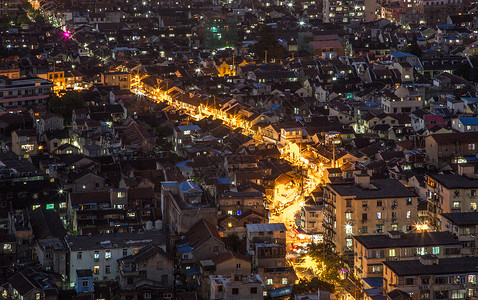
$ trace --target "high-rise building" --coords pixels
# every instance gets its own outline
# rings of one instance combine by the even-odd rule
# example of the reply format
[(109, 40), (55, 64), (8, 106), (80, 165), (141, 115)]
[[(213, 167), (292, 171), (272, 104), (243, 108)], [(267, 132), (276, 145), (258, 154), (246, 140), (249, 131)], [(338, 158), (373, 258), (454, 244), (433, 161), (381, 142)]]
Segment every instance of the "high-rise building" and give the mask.
[(21, 3), (20, 1), (12, 0), (0, 0), (0, 17), (14, 17), (21, 13)]
[(364, 4), (364, 0), (324, 0), (323, 18), (324, 22), (335, 23), (348, 23), (356, 21), (364, 21), (364, 12), (365, 8)]

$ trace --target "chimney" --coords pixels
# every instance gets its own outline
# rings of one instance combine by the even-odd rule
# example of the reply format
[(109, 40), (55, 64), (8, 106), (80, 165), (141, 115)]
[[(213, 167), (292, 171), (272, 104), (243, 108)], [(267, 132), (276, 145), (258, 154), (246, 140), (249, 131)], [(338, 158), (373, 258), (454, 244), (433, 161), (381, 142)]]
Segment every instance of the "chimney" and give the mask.
[(475, 177), (475, 170), (474, 165), (470, 164), (458, 164), (458, 174), (463, 176), (470, 177)]
[(439, 259), (434, 255), (422, 255), (424, 256), (420, 256), (420, 263), (424, 265), (435, 265), (439, 264)]
[(360, 185), (358, 186), (366, 187), (370, 185), (370, 175), (366, 174), (354, 174), (354, 180), (355, 184)]
[(394, 239), (400, 239), (404, 233), (401, 231), (389, 231), (388, 234), (389, 238)]

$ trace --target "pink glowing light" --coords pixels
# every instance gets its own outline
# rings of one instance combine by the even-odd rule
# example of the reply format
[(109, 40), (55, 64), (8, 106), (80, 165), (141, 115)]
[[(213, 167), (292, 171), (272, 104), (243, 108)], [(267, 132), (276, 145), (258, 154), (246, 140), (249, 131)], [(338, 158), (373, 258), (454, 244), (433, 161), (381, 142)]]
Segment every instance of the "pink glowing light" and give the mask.
[(66, 38), (70, 38), (71, 37), (71, 33), (70, 35), (69, 31), (65, 31), (63, 34), (63, 37)]

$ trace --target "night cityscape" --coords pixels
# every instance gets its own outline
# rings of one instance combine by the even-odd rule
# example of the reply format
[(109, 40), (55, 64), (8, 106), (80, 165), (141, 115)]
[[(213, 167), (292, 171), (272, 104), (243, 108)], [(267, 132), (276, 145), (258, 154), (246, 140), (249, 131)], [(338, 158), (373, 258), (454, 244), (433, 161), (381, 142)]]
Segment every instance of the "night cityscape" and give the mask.
[(467, 0), (0, 0), (0, 299), (37, 300), (207, 300), (247, 300), (270, 299), (299, 300), (478, 300), (478, 169), (478, 2)]

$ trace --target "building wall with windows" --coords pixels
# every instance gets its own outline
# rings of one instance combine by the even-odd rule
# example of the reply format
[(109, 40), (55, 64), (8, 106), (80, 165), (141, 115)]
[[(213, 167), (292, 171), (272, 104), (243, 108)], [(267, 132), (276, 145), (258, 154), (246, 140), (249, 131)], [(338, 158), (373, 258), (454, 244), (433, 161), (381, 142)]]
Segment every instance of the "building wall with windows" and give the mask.
[(478, 200), (478, 180), (469, 176), (474, 176), (474, 166), (459, 165), (457, 174), (432, 174), (427, 176), (426, 184), (427, 192), (426, 193), (430, 208), (430, 222), (432, 226), (440, 227), (439, 219), (439, 215), (443, 213), (471, 212), (477, 210)]
[(354, 183), (328, 184), (324, 191), (324, 218), (323, 225), (325, 238), (335, 244), (337, 251), (342, 252), (353, 251), (353, 235), (382, 234), (389, 231), (398, 231), (409, 232), (417, 222), (417, 206), (418, 196), (412, 191), (396, 180), (392, 179), (371, 180), (369, 175), (363, 174), (356, 174)]
[(461, 255), (462, 244), (458, 239), (448, 232), (413, 232), (405, 234), (402, 232), (389, 232), (388, 234), (382, 235), (376, 235), (354, 236), (354, 272), (357, 277), (361, 278), (382, 277), (383, 266), (382, 262), (392, 260), (412, 260), (424, 255), (432, 254), (440, 258), (451, 257), (457, 257)]
[(478, 272), (478, 258), (474, 257), (452, 258), (439, 259), (432, 256), (423, 256), (419, 260), (397, 261), (387, 261), (383, 263), (383, 288), (386, 293), (395, 289), (399, 289), (408, 293), (414, 299), (469, 299), (477, 296), (477, 287), (476, 283)]
[(50, 95), (53, 85), (50, 81), (40, 78), (33, 78), (11, 79), (0, 75), (0, 107), (6, 108), (15, 107), (26, 107), (30, 105), (38, 105), (45, 104), (47, 99)]
[(163, 236), (160, 232), (145, 232), (141, 233), (127, 233), (103, 234), (92, 236), (66, 236), (66, 242), (69, 248), (68, 259), (69, 263), (68, 278), (70, 286), (74, 287), (76, 280), (76, 270), (80, 269), (93, 270), (93, 280), (96, 282), (115, 280), (119, 275), (118, 271), (117, 260), (129, 255), (135, 254), (143, 247), (149, 244), (154, 240), (158, 243), (164, 243)]

